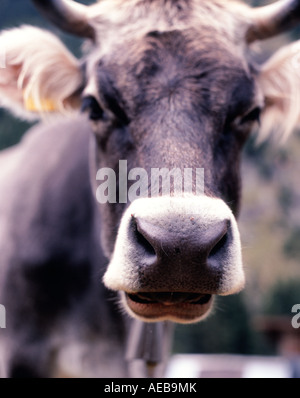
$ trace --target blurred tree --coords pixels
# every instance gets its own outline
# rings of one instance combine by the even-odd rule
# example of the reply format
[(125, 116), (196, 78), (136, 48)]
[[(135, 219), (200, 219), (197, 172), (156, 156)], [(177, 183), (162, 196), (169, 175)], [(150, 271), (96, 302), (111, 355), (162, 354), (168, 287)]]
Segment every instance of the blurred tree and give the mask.
[[(285, 255), (290, 258), (300, 260), (300, 243), (299, 245), (300, 239), (300, 227), (296, 226), (291, 230), (290, 234), (286, 240), (283, 247)], [(299, 286), (299, 302), (300, 300), (300, 284)]]
[(31, 124), (14, 119), (13, 117), (6, 112), (0, 108), (0, 150), (4, 149), (13, 145), (17, 143), (20, 139), (24, 133), (31, 125)]
[(262, 308), (262, 312), (267, 315), (278, 315), (291, 316), (291, 311), (292, 307), (296, 304), (300, 304), (300, 279), (289, 279), (291, 280), (281, 281), (273, 285), (273, 287), (267, 292), (263, 301)]
[(175, 331), (174, 352), (197, 353), (228, 353), (251, 354), (267, 352), (267, 348), (263, 346), (263, 342), (258, 334), (252, 328), (250, 315), (245, 302), (245, 295), (242, 293), (236, 295), (223, 297), (217, 297), (214, 311), (207, 319), (198, 324), (190, 325), (178, 325)]
[[(79, 39), (67, 34), (65, 34), (55, 28), (43, 18), (33, 5), (33, 3), (29, 0), (14, 0), (13, 2), (10, 0), (0, 0), (0, 30), (28, 24), (38, 26), (52, 31), (63, 40), (67, 46), (76, 56), (80, 56), (81, 52), (80, 50), (83, 40)], [(17, 143), (25, 132), (32, 124), (21, 121), (18, 120), (2, 109), (0, 109), (0, 150), (4, 149)], [(80, 3), (87, 4), (91, 4), (96, 1), (90, 0), (79, 0)]]

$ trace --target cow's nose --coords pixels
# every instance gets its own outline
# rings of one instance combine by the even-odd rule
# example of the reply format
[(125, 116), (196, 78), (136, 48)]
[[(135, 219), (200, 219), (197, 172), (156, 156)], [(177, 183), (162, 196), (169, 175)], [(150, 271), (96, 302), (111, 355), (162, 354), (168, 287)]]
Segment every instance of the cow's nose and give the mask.
[(240, 239), (236, 221), (231, 211), (225, 203), (219, 199), (201, 196), (181, 198), (172, 197), (142, 198), (134, 201), (126, 211), (120, 225), (114, 251), (106, 272), (104, 276), (104, 282), (110, 289), (123, 291), (128, 294), (171, 293), (181, 300), (183, 293), (207, 295), (225, 295), (235, 293), (241, 290), (244, 285)]
[(135, 226), (132, 226), (135, 230), (134, 236), (136, 248), (141, 253), (141, 260), (144, 267), (149, 267), (149, 273), (151, 273), (151, 266), (166, 266), (171, 263), (172, 267), (187, 264), (208, 268), (216, 266), (217, 260), (221, 253), (225, 249), (229, 239), (230, 220), (226, 219), (219, 221), (213, 223), (200, 232), (196, 226), (197, 222), (194, 217), (189, 218), (188, 222), (177, 223), (172, 227), (160, 225), (147, 221), (140, 217), (134, 219)]

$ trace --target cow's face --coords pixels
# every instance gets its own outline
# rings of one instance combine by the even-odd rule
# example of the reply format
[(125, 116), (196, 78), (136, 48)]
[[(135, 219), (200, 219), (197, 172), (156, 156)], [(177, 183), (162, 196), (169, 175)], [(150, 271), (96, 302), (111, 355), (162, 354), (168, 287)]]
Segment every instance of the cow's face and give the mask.
[[(216, 29), (199, 27), (179, 30), (150, 31), (134, 38), (117, 38), (99, 58), (99, 48), (88, 62), (86, 68), (89, 78), (83, 101), (84, 109), (88, 111), (96, 139), (96, 161), (98, 170), (113, 169), (116, 179), (104, 181), (105, 173), (99, 177), (100, 183), (98, 190), (109, 197), (109, 189), (114, 192), (112, 203), (99, 205), (104, 223), (102, 242), (110, 261), (104, 280), (107, 287), (122, 291), (124, 305), (133, 313), (147, 320), (168, 319), (179, 321), (194, 321), (206, 314), (212, 302), (212, 295), (233, 293), (241, 290), (244, 284), (239, 236), (235, 219), (239, 209), (240, 193), (240, 152), (252, 126), (258, 119), (263, 100), (257, 93), (254, 73), (242, 55), (242, 49), (232, 42), (228, 43)], [(183, 188), (177, 192), (172, 179), (169, 194), (164, 192), (163, 181), (157, 190), (153, 176), (156, 169), (181, 172)], [(137, 175), (130, 179), (130, 172), (141, 169), (145, 171), (139, 177), (146, 178), (146, 191), (138, 192), (140, 197), (130, 202), (130, 195), (123, 195), (124, 183), (121, 179), (126, 179), (128, 190), (139, 181)], [(187, 169), (192, 171), (192, 192), (183, 192)], [(195, 181), (196, 169), (204, 169), (204, 181)], [(196, 184), (204, 182), (204, 193), (199, 193)], [(109, 184), (117, 185), (115, 190)]]
[[(262, 94), (258, 91), (253, 69), (242, 57), (236, 54), (239, 49), (223, 42), (213, 30), (205, 31), (190, 29), (185, 31), (150, 32), (139, 40), (117, 43), (109, 53), (88, 65), (89, 79), (95, 83), (88, 85), (84, 92), (83, 104), (90, 117), (97, 143), (97, 168), (111, 167), (116, 173), (118, 182), (119, 159), (127, 159), (129, 169), (140, 167), (145, 169), (150, 175), (153, 168), (179, 169), (183, 172), (185, 168), (204, 168), (205, 195), (222, 198), (237, 215), (239, 207), (239, 155), (254, 122), (258, 121), (263, 102)], [(114, 241), (110, 236), (108, 245), (113, 249)]]
[[(282, 85), (290, 82), (290, 54), (295, 55), (295, 48), (282, 51), (262, 67), (254, 68), (249, 51), (249, 42), (284, 29), (287, 12), (299, 13), (295, 3), (270, 9), (270, 23), (265, 8), (261, 15), (251, 14), (249, 9), (231, 2), (195, 0), (185, 1), (103, 1), (91, 8), (73, 7), (68, 3), (52, 1), (53, 11), (46, 11), (60, 26), (92, 38), (96, 44), (91, 53), (80, 66), (49, 34), (39, 34), (45, 44), (30, 61), (28, 53), (10, 42), (26, 32), (32, 38), (36, 30), (26, 28), (5, 33), (1, 41), (11, 49), (7, 57), (9, 66), (4, 72), (4, 86), (15, 78), (19, 83), (5, 91), (7, 107), (14, 101), (14, 110), (22, 108), (15, 91), (21, 87), (27, 108), (48, 109), (77, 107), (80, 94), (83, 111), (88, 114), (93, 130), (91, 157), (94, 170), (91, 177), (98, 201), (107, 203), (98, 204), (102, 220), (102, 246), (110, 261), (103, 280), (107, 287), (121, 292), (123, 304), (132, 315), (147, 321), (168, 320), (179, 322), (194, 322), (208, 314), (214, 295), (226, 295), (240, 291), (244, 284), (240, 239), (236, 221), (240, 203), (240, 153), (249, 133), (262, 114), (263, 131), (270, 130), (270, 121), (276, 113), (279, 128), (286, 130), (295, 126), (300, 116), (292, 108), (286, 94), (282, 97)], [(37, 56), (44, 59), (45, 66), (32, 73)], [(289, 113), (291, 123), (285, 128), (278, 114)], [(51, 65), (63, 65), (52, 79)], [(275, 14), (284, 13), (282, 24)], [(163, 175), (160, 185), (159, 172)], [(41, 8), (44, 4), (36, 0)]]

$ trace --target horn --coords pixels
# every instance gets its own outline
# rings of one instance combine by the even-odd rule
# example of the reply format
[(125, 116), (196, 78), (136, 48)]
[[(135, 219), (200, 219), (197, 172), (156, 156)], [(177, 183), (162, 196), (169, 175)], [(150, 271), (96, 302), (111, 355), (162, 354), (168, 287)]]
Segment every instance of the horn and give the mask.
[(290, 29), (297, 25), (300, 21), (300, 0), (280, 0), (276, 2), (265, 6), (252, 9), (252, 21), (246, 35), (246, 38), (249, 43), (259, 40), (263, 40), (274, 36)]
[(77, 36), (88, 38), (95, 40), (95, 31), (89, 23), (88, 16), (88, 11), (89, 7), (82, 4), (77, 3), (71, 0), (32, 0), (37, 9), (48, 19), (55, 25), (62, 30)]

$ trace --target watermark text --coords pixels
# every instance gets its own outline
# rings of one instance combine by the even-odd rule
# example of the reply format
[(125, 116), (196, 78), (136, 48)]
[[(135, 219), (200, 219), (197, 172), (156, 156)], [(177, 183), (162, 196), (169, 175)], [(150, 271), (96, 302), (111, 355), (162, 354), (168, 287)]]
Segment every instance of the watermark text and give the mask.
[(297, 329), (300, 328), (300, 304), (296, 304), (292, 307), (291, 312), (295, 314), (292, 319), (291, 323), (292, 323), (293, 328)]
[(1, 46), (0, 49), (0, 69), (5, 69), (6, 67), (6, 51), (5, 47)]
[(5, 329), (6, 327), (6, 310), (4, 306), (0, 304), (0, 329)]
[(161, 196), (184, 196), (190, 194), (199, 196), (204, 194), (204, 168), (183, 168), (185, 169), (175, 168), (170, 170), (166, 168), (151, 168), (148, 172), (142, 168), (134, 168), (128, 171), (127, 160), (119, 160), (119, 169), (117, 173), (112, 168), (102, 168), (98, 170), (96, 178), (99, 183), (96, 193), (96, 199), (100, 204), (109, 203), (125, 203), (132, 202), (139, 198), (145, 198)]

